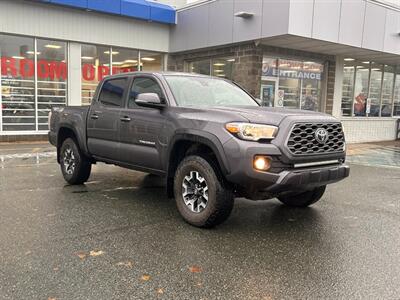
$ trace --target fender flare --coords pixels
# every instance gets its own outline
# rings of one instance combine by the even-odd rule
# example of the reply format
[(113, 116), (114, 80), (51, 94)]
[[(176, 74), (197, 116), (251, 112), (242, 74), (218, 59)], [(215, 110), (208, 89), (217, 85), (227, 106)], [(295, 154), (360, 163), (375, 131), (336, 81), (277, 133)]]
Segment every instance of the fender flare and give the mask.
[[(88, 150), (84, 141), (84, 139), (81, 134), (77, 131), (75, 127), (70, 124), (66, 123), (60, 123), (57, 132), (57, 145), (59, 145), (59, 139), (60, 135), (59, 133), (61, 129), (66, 128), (72, 131), (77, 139), (78, 145), (81, 151), (87, 156), (89, 156)], [(57, 152), (59, 152), (59, 147), (57, 147)], [(58, 158), (58, 153), (57, 156)]]
[(222, 172), (225, 176), (230, 173), (230, 168), (222, 145), (220, 141), (216, 136), (211, 133), (198, 130), (194, 129), (178, 129), (175, 133), (169, 145), (167, 152), (168, 153), (167, 158), (167, 173), (169, 169), (169, 160), (172, 151), (176, 143), (183, 140), (187, 141), (191, 141), (204, 144), (212, 149), (215, 154)]

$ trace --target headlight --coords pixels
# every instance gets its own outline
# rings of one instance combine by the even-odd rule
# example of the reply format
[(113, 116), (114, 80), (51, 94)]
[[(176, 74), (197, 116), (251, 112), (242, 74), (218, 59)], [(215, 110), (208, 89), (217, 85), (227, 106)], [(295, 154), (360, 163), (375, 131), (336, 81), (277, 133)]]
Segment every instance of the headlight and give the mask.
[(278, 130), (278, 127), (270, 125), (255, 124), (247, 123), (242, 123), (238, 122), (236, 123), (229, 123), (225, 125), (225, 128), (231, 133), (238, 136), (240, 138), (245, 140), (258, 141), (262, 139), (274, 139)]

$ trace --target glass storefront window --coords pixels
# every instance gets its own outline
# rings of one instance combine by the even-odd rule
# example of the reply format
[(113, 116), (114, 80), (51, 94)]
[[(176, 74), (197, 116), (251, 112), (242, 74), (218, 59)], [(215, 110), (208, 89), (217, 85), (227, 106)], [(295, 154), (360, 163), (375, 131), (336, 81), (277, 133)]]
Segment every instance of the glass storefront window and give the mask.
[(393, 109), (393, 116), (400, 116), (400, 66), (397, 66), (396, 73), (394, 91), (394, 95), (393, 100), (394, 104)]
[[(343, 74), (342, 99), (342, 116), (371, 117), (389, 117), (399, 115), (400, 108), (398, 103), (400, 83), (399, 67), (390, 66), (368, 61), (357, 61), (351, 58), (346, 58), (344, 64)], [(353, 115), (350, 111), (351, 106), (353, 106)], [(354, 80), (354, 89), (352, 84), (352, 80)], [(353, 104), (348, 100), (352, 98)]]
[(275, 107), (281, 107), (317, 111), (320, 109), (321, 95), (321, 83), (324, 65), (316, 62), (267, 57), (263, 57), (261, 92), (262, 105), (271, 106), (273, 102)]
[(82, 105), (89, 105), (94, 94), (99, 81), (104, 77), (110, 74), (110, 48), (108, 47), (92, 45), (81, 45), (81, 57), (82, 79)]
[(0, 103), (1, 109), (1, 126), (0, 130), (11, 131), (36, 130), (35, 86), (34, 42), (33, 38), (11, 36), (7, 35), (0, 35), (1, 80), (0, 84), (1, 92), (1, 99)]
[(367, 99), (368, 95), (369, 79), (369, 65), (366, 66), (362, 65), (357, 65), (356, 68), (355, 78), (354, 91), (354, 106), (353, 111), (355, 116), (366, 116)]
[(343, 76), (342, 89), (342, 115), (345, 116), (351, 116), (352, 114), (353, 99), (354, 83), (355, 66), (354, 63), (349, 62), (344, 64)]
[(384, 69), (384, 73), (382, 87), (382, 99), (381, 116), (383, 117), (387, 117), (391, 116), (392, 112), (393, 89), (394, 79), (394, 67), (385, 65)]
[(143, 71), (147, 71), (151, 72), (156, 71), (162, 71), (163, 69), (163, 54), (156, 53), (152, 52), (141, 51), (140, 53), (141, 59), (140, 57), (141, 66), (141, 70)]
[(212, 76), (220, 77), (222, 78), (231, 79), (233, 74), (233, 68), (235, 60), (234, 58), (222, 58), (220, 59), (213, 59), (212, 64)]
[[(306, 76), (303, 77), (302, 85), (301, 109), (305, 110), (318, 111), (319, 109), (319, 104), (321, 85), (321, 81), (310, 78), (306, 78)], [(304, 62), (303, 65), (304, 76), (308, 72), (315, 72), (319, 74), (323, 72), (323, 64), (318, 64), (311, 62)]]
[(112, 74), (117, 74), (127, 72), (131, 72), (138, 71), (138, 60), (139, 52), (136, 50), (125, 49), (119, 48), (114, 48), (113, 46), (112, 51)]
[(53, 106), (65, 106), (67, 103), (67, 78), (68, 74), (67, 69), (67, 45), (65, 42), (37, 39), (37, 102), (38, 130), (48, 130), (48, 114)]
[(383, 70), (382, 65), (381, 65), (373, 63), (371, 65), (371, 70), (370, 87), (369, 96), (367, 102), (367, 112), (369, 116), (379, 116), (380, 114), (380, 105), (382, 86), (382, 78)]
[(194, 73), (206, 75), (211, 75), (211, 60), (209, 59), (206, 60), (196, 61), (190, 63), (189, 68), (189, 72)]
[(190, 62), (189, 66), (189, 72), (194, 73), (219, 77), (228, 79), (232, 80), (233, 76), (234, 67), (235, 59), (231, 57), (223, 57), (219, 58), (208, 59), (199, 61)]

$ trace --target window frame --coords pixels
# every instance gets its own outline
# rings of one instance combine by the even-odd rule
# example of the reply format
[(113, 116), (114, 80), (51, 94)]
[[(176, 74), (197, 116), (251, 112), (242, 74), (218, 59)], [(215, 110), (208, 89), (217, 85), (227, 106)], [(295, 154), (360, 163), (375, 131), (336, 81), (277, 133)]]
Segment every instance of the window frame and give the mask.
[(163, 94), (163, 96), (161, 100), (165, 106), (170, 106), (167, 94), (167, 92), (161, 80), (155, 76), (148, 74), (139, 74), (131, 76), (129, 84), (129, 87), (126, 92), (125, 99), (125, 104), (123, 108), (125, 109), (132, 110), (141, 109), (145, 109), (147, 110), (152, 108), (148, 108), (137, 105), (134, 107), (129, 107), (129, 98), (130, 92), (133, 87), (133, 86), (135, 79), (140, 78), (148, 78), (156, 82), (160, 88)]
[(100, 107), (108, 109), (122, 109), (126, 103), (127, 90), (129, 89), (125, 88), (123, 94), (121, 98), (122, 101), (120, 106), (113, 106), (105, 105), (101, 100), (100, 102), (100, 97), (103, 90), (104, 84), (109, 81), (123, 79), (125, 79), (127, 83), (125, 87), (129, 87), (131, 79), (127, 76), (126, 75), (124, 76), (115, 76), (103, 79), (103, 80), (100, 87), (98, 92), (96, 101), (99, 105)]

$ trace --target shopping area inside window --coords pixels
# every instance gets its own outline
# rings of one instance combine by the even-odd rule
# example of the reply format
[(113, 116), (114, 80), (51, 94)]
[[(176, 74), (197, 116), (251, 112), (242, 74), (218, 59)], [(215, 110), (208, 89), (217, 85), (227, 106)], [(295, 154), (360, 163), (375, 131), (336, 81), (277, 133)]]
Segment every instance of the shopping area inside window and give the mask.
[(345, 58), (344, 60), (342, 90), (342, 116), (367, 117), (393, 117), (400, 116), (400, 68), (394, 66), (386, 65), (368, 61), (361, 61), (351, 58)]

